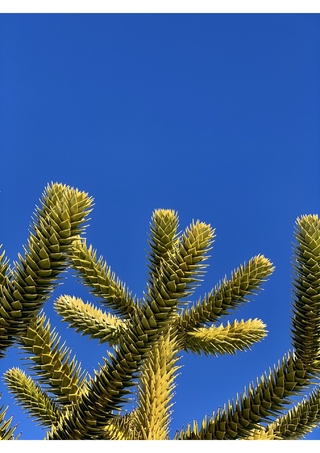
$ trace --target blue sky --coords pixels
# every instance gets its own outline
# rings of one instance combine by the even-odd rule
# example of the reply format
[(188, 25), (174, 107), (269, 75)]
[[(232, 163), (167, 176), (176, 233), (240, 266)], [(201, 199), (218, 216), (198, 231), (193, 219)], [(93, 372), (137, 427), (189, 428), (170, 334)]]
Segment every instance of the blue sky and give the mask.
[[(52, 181), (61, 182), (88, 192), (96, 200), (86, 237), (136, 295), (142, 296), (146, 283), (147, 234), (152, 211), (157, 208), (171, 208), (179, 212), (181, 230), (197, 219), (211, 224), (217, 231), (206, 276), (195, 297), (210, 291), (215, 284), (243, 262), (260, 253), (268, 257), (277, 267), (261, 293), (227, 320), (261, 318), (267, 325), (269, 336), (249, 352), (217, 358), (182, 355), (180, 362), (183, 367), (177, 382), (171, 434), (195, 419), (200, 421), (277, 363), (290, 348), (291, 264), (293, 233), (296, 216), (319, 213), (320, 77), (320, 16), (316, 14), (82, 14), (30, 14), (1, 14), (0, 19), (0, 141), (2, 174), (0, 186), (0, 237), (9, 258), (14, 262), (26, 243), (32, 214), (45, 186)], [(45, 311), (85, 368), (91, 372), (103, 361), (104, 348), (69, 330), (52, 311), (52, 301), (45, 306)], [(8, 405), (23, 439), (42, 439), (45, 433), (17, 408), (1, 382), (2, 404)], [(69, 274), (53, 295), (68, 294), (96, 302)], [(1, 374), (11, 366), (24, 366), (13, 347), (0, 363)], [(320, 428), (306, 438), (320, 440)]]

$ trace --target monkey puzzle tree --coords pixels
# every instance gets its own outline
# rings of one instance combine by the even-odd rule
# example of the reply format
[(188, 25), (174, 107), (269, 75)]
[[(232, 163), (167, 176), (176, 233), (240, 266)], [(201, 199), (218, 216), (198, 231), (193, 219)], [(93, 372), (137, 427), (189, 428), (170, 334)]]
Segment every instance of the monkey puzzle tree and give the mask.
[[(257, 319), (217, 325), (219, 319), (248, 301), (249, 296), (256, 293), (273, 270), (273, 264), (262, 255), (255, 256), (236, 270), (190, 307), (187, 303), (204, 274), (208, 252), (216, 235), (211, 226), (199, 221), (193, 222), (182, 234), (178, 234), (178, 214), (172, 210), (158, 209), (153, 213), (150, 231), (147, 288), (142, 299), (135, 298), (106, 263), (82, 237), (83, 225), (92, 203), (87, 194), (60, 184), (48, 186), (42, 200), (42, 207), (37, 209), (33, 229), (24, 257), (11, 270), (2, 253), (1, 268), (0, 350), (4, 351), (14, 343), (18, 343), (30, 361), (33, 375), (28, 376), (19, 368), (10, 369), (4, 375), (5, 382), (17, 401), (31, 417), (48, 429), (45, 439), (168, 439), (172, 400), (180, 352), (220, 355), (245, 351), (266, 336), (264, 323)], [(307, 215), (297, 219), (295, 237), (297, 243), (294, 252), (294, 294), (292, 324), (292, 352), (288, 352), (272, 371), (267, 372), (236, 399), (229, 401), (210, 418), (204, 417), (199, 427), (196, 422), (176, 433), (175, 439), (299, 439), (320, 423), (320, 389), (313, 384), (320, 374), (320, 221), (317, 215)], [(59, 275), (68, 266), (72, 266), (79, 278), (100, 301), (99, 307), (72, 296), (62, 295), (54, 303), (55, 309), (77, 332), (99, 340), (107, 346), (107, 356), (93, 376), (89, 376), (71, 356), (71, 350), (64, 345), (41, 309), (50, 296)], [(0, 420), (0, 439), (12, 438), (13, 430), (1, 415)], [(291, 397), (304, 394), (308, 389), (311, 395), (290, 409)], [(134, 409), (126, 412), (125, 407), (129, 395), (137, 395)]]

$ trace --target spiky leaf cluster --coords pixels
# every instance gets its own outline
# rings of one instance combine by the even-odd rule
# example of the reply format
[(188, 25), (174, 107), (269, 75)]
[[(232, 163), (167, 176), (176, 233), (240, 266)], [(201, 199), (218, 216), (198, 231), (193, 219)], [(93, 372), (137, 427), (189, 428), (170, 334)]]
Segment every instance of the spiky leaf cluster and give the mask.
[(30, 320), (44, 304), (48, 300), (61, 273), (66, 267), (66, 251), (70, 246), (75, 238), (83, 231), (83, 223), (90, 209), (92, 201), (85, 193), (61, 184), (52, 184), (47, 187), (41, 200), (41, 206), (36, 208), (31, 231), (27, 246), (24, 248), (25, 256), (19, 255), (19, 261), (10, 269), (7, 261), (2, 253), (0, 261), (0, 357), (4, 356), (5, 350), (13, 343), (14, 338), (22, 334), (26, 329)]
[(26, 412), (30, 414), (35, 420), (40, 422), (40, 424), (49, 428), (58, 421), (60, 408), (52, 398), (50, 398), (46, 392), (42, 390), (40, 386), (35, 383), (31, 377), (26, 375), (23, 370), (16, 368), (12, 368), (5, 373), (4, 378), (9, 390), (16, 395), (17, 403), (24, 408)]
[(293, 282), (294, 288), (294, 315), (292, 321), (292, 333), (293, 345), (297, 354), (307, 367), (314, 367), (316, 371), (319, 371), (320, 361), (320, 256), (320, 221), (317, 215), (308, 215), (297, 219), (295, 235), (296, 239)]
[[(8, 410), (8, 407), (4, 407), (2, 404), (0, 407), (0, 440), (14, 440), (14, 433), (16, 429), (16, 426), (12, 426), (12, 422), (13, 418), (12, 416), (8, 419), (5, 418)], [(19, 434), (16, 438), (17, 439), (19, 438)]]
[[(220, 319), (249, 301), (249, 297), (256, 294), (275, 268), (264, 255), (256, 255), (233, 271), (229, 278), (225, 277), (195, 303), (189, 305), (189, 301), (204, 275), (209, 251), (216, 234), (210, 225), (199, 221), (193, 222), (180, 234), (177, 212), (163, 208), (154, 211), (150, 225), (147, 286), (143, 297), (138, 299), (115, 274), (107, 263), (81, 235), (85, 216), (92, 202), (85, 194), (58, 184), (46, 189), (41, 209), (37, 209), (35, 222), (25, 254), (11, 271), (3, 253), (0, 257), (0, 283), (2, 287), (2, 323), (10, 334), (4, 347), (16, 341), (25, 352), (31, 367), (30, 377), (17, 368), (6, 371), (4, 378), (8, 387), (28, 414), (47, 429), (46, 439), (168, 439), (180, 351), (215, 356), (246, 351), (266, 336), (266, 326), (260, 319), (253, 319), (222, 323)], [(176, 434), (175, 439), (299, 439), (319, 423), (320, 396), (318, 387), (302, 402), (292, 406), (292, 397), (305, 394), (319, 375), (319, 275), (320, 227), (318, 216), (304, 216), (297, 220), (296, 241), (294, 252), (294, 293), (292, 327), (293, 351), (285, 354), (277, 366), (265, 373), (241, 393), (229, 401), (210, 418), (204, 417), (200, 425), (196, 422)], [(78, 278), (100, 302), (99, 306), (68, 295), (60, 296), (55, 303), (55, 310), (75, 331), (96, 339), (107, 346), (107, 356), (91, 378), (85, 373), (51, 325), (39, 309), (49, 297), (59, 275), (68, 264), (75, 270)], [(20, 306), (19, 322), (15, 322), (13, 294), (19, 282)], [(30, 280), (32, 276), (36, 297), (31, 300)], [(136, 402), (130, 410), (126, 406), (129, 397)]]

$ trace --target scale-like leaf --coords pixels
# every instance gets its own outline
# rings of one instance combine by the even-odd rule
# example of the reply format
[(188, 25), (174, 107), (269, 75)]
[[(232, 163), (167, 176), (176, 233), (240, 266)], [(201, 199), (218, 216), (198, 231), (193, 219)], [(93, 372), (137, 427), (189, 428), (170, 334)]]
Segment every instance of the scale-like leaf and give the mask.
[(31, 377), (26, 375), (23, 371), (18, 368), (13, 368), (4, 373), (4, 380), (9, 390), (13, 395), (18, 403), (31, 417), (42, 425), (51, 428), (52, 425), (58, 421), (61, 408), (57, 405), (53, 399), (49, 397), (47, 393), (41, 389), (41, 388)]
[(29, 321), (50, 297), (60, 274), (65, 269), (67, 261), (66, 252), (74, 240), (84, 229), (83, 223), (90, 210), (92, 199), (85, 193), (61, 184), (53, 184), (45, 189), (41, 202), (41, 207), (37, 207), (27, 247), (24, 248), (25, 256), (19, 255), (19, 262), (15, 263), (12, 271), (2, 282), (0, 298), (0, 357), (4, 356), (5, 350), (14, 342), (14, 338), (26, 331)]
[(59, 297), (55, 302), (54, 306), (58, 314), (62, 317), (63, 321), (68, 322), (70, 327), (75, 328), (75, 330), (83, 335), (87, 335), (94, 339), (99, 339), (100, 343), (107, 343), (111, 346), (118, 344), (120, 340), (120, 335), (126, 335), (127, 321), (123, 321), (116, 316), (107, 313), (93, 306), (93, 304), (85, 303), (79, 298), (64, 295)]
[[(19, 434), (15, 439), (14, 437), (14, 433), (16, 429), (17, 426), (12, 426), (12, 424), (13, 416), (6, 420), (5, 418), (8, 410), (8, 406), (6, 407), (5, 408), (2, 404), (0, 407), (0, 440), (10, 440), (19, 439)], [(0, 397), (1, 399), (1, 395), (0, 393)]]
[(274, 267), (270, 261), (261, 254), (249, 260), (248, 264), (245, 263), (233, 272), (229, 280), (225, 277), (223, 281), (219, 284), (207, 295), (202, 299), (200, 299), (196, 305), (185, 311), (179, 323), (185, 331), (189, 331), (196, 327), (200, 327), (206, 324), (214, 322), (223, 315), (229, 314), (231, 310), (238, 308), (240, 304), (248, 302), (248, 296), (256, 294), (257, 291), (261, 289), (261, 284), (272, 274)]
[(257, 319), (251, 320), (237, 322), (235, 320), (231, 325), (229, 321), (225, 327), (222, 323), (220, 326), (214, 326), (195, 329), (187, 334), (185, 338), (185, 344), (184, 348), (189, 352), (195, 352), (201, 355), (203, 353), (207, 355), (210, 354), (216, 355), (223, 354), (235, 354), (236, 352), (248, 350), (253, 344), (262, 340), (266, 335), (265, 324), (261, 321)]
[(293, 279), (294, 291), (292, 325), (292, 341), (297, 355), (307, 367), (312, 368), (318, 373), (320, 369), (320, 220), (317, 215), (307, 215), (297, 219), (295, 235), (297, 243), (294, 249), (294, 254), (293, 263), (295, 273)]
[(200, 430), (197, 424), (192, 427), (189, 424), (186, 430), (183, 430), (176, 436), (182, 439), (225, 440), (244, 439), (251, 435), (253, 430), (260, 429), (260, 423), (269, 423), (271, 417), (277, 417), (291, 402), (291, 397), (300, 393), (309, 387), (311, 383), (311, 376), (304, 367), (302, 361), (291, 354), (283, 357), (281, 365), (280, 363), (269, 374), (265, 373), (257, 383), (255, 387), (252, 383), (247, 390), (234, 401), (229, 402), (210, 419), (204, 417)]
[(36, 374), (38, 379), (45, 387), (49, 391), (56, 395), (58, 403), (66, 405), (73, 403), (84, 390), (86, 382), (84, 378), (86, 373), (77, 362), (74, 356), (71, 360), (71, 350), (64, 344), (60, 345), (60, 339), (55, 330), (51, 330), (51, 325), (44, 314), (41, 314), (31, 321), (27, 329), (26, 334), (19, 339), (21, 349), (32, 355), (27, 357), (33, 364), (32, 371)]
[(134, 310), (137, 303), (136, 298), (131, 296), (131, 292), (127, 288), (120, 280), (106, 263), (101, 256), (98, 259), (96, 252), (91, 246), (87, 247), (86, 242), (77, 240), (74, 244), (69, 254), (70, 261), (72, 266), (76, 271), (83, 284), (91, 288), (91, 292), (100, 298), (101, 302), (113, 310), (118, 314), (127, 317)]

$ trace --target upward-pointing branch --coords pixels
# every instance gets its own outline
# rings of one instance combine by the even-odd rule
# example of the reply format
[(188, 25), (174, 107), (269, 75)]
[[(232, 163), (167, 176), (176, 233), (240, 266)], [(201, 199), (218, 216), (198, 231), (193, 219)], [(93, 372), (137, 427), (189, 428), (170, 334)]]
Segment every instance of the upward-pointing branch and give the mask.
[(27, 247), (25, 247), (25, 257), (19, 255), (19, 262), (15, 263), (13, 270), (6, 278), (2, 278), (0, 301), (0, 358), (4, 356), (4, 352), (14, 341), (14, 337), (23, 334), (28, 325), (29, 321), (50, 297), (59, 276), (66, 266), (67, 261), (66, 252), (76, 236), (77, 238), (84, 228), (83, 224), (92, 204), (92, 199), (85, 193), (61, 184), (53, 184), (45, 189), (41, 202), (41, 207), (36, 208), (35, 216)]

